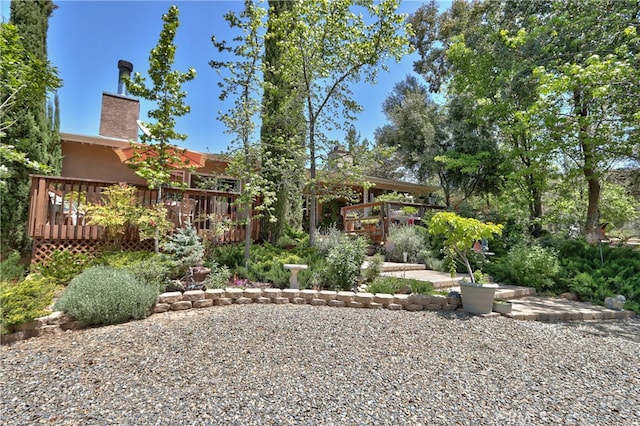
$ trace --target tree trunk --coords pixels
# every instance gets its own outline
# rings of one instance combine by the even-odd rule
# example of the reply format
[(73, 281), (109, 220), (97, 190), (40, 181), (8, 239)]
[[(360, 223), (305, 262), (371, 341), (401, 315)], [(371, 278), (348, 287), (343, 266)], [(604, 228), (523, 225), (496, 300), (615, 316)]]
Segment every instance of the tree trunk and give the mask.
[(588, 183), (588, 204), (584, 235), (586, 240), (589, 244), (597, 244), (600, 240), (599, 207), (599, 203), (601, 186), (599, 180), (593, 176), (593, 170), (589, 168), (585, 168), (584, 173)]
[(542, 208), (542, 192), (535, 182), (535, 177), (530, 175), (529, 179), (530, 183), (530, 189), (531, 199), (529, 203), (531, 225), (530, 226), (530, 233), (536, 238), (540, 237), (542, 230), (542, 226), (540, 222), (543, 213)]
[(309, 218), (309, 233), (310, 237), (309, 244), (311, 247), (315, 247), (316, 237), (315, 233), (316, 225), (317, 194), (316, 187), (316, 152), (314, 142), (315, 130), (313, 126), (313, 122), (311, 122), (309, 127), (310, 129), (309, 139), (310, 149), (310, 187), (311, 191), (309, 205), (308, 204)]
[(250, 256), (250, 249), (252, 241), (252, 205), (250, 201), (245, 204), (246, 213), (245, 211), (245, 218), (246, 222), (245, 226), (244, 257), (244, 266), (248, 267)]

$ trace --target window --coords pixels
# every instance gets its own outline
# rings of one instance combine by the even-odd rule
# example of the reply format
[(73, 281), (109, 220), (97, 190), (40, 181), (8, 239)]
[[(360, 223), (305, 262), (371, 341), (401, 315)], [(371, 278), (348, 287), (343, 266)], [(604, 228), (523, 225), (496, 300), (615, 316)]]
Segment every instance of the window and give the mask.
[(241, 189), (240, 181), (238, 179), (206, 174), (201, 174), (193, 173), (191, 177), (190, 187), (199, 189), (216, 191), (234, 193), (240, 193)]

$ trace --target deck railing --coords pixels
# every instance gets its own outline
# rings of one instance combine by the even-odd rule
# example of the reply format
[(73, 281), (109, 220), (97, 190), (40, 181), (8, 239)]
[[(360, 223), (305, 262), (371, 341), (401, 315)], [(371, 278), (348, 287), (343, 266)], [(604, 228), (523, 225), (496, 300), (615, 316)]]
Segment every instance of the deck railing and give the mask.
[[(118, 183), (85, 179), (32, 175), (29, 217), (29, 234), (33, 239), (52, 240), (97, 240), (101, 238), (102, 228), (91, 224), (91, 220), (86, 214), (86, 206), (90, 203), (98, 203), (102, 201), (104, 188)], [(159, 201), (166, 206), (168, 218), (174, 222), (175, 227), (182, 227), (189, 219), (200, 235), (207, 234), (214, 237), (218, 243), (238, 242), (243, 240), (245, 235), (245, 226), (240, 224), (242, 217), (238, 207), (234, 202), (240, 194), (205, 190), (168, 188), (163, 190), (163, 199)], [(144, 186), (132, 185), (136, 187), (138, 201), (144, 205), (158, 204), (157, 191)], [(259, 221), (254, 220), (252, 229), (253, 239), (257, 239), (259, 232)]]

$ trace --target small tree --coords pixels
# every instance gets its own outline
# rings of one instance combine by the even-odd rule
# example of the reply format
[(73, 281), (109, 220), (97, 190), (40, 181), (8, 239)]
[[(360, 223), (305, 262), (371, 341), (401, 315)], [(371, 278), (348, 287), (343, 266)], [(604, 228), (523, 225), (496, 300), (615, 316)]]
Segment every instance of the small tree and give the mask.
[(281, 74), (295, 86), (296, 99), (292, 102), (304, 104), (306, 147), (308, 152), (309, 176), (309, 221), (310, 245), (315, 246), (316, 217), (318, 190), (317, 164), (323, 150), (322, 143), (327, 141), (324, 129), (340, 128), (353, 118), (354, 114), (361, 111), (362, 107), (354, 101), (349, 85), (363, 81), (373, 84), (380, 68), (386, 69), (385, 62), (390, 59), (400, 60), (402, 56), (410, 50), (408, 36), (410, 29), (403, 15), (397, 13), (398, 3), (394, 0), (375, 1), (336, 0), (331, 2), (321, 1), (297, 1), (291, 10), (284, 11), (269, 21), (276, 33), (286, 34), (280, 46), (283, 50)]
[(243, 183), (242, 193), (237, 201), (244, 213), (245, 231), (245, 243), (244, 260), (246, 265), (249, 261), (252, 238), (253, 203), (260, 199), (260, 210), (269, 211), (273, 203), (274, 194), (273, 185), (262, 176), (266, 166), (260, 157), (261, 151), (258, 144), (253, 139), (256, 128), (256, 118), (260, 110), (261, 75), (263, 71), (262, 59), (264, 43), (264, 35), (260, 31), (266, 11), (249, 0), (246, 0), (244, 10), (237, 16), (233, 11), (226, 14), (225, 19), (232, 29), (237, 29), (241, 34), (233, 39), (235, 46), (228, 46), (225, 41), (221, 42), (212, 37), (212, 42), (219, 52), (229, 52), (235, 56), (237, 60), (225, 62), (210, 61), (210, 65), (221, 73), (226, 70), (223, 81), (218, 84), (223, 90), (219, 97), (222, 101), (235, 95), (234, 105), (226, 113), (219, 112), (219, 120), (225, 124), (227, 133), (234, 135), (234, 142), (239, 145), (232, 150), (230, 163), (226, 173), (241, 179)]
[(89, 204), (87, 211), (89, 218), (89, 225), (98, 225), (104, 228), (104, 238), (106, 242), (118, 245), (127, 235), (132, 226), (136, 226), (140, 240), (152, 238), (162, 232), (163, 235), (172, 229), (172, 223), (167, 220), (165, 207), (159, 205), (148, 207), (139, 204), (136, 195), (137, 188), (124, 184), (117, 184), (104, 189), (105, 199), (102, 204)]
[(465, 266), (470, 276), (472, 283), (476, 282), (469, 258), (474, 242), (483, 239), (490, 240), (495, 235), (501, 235), (503, 227), (501, 224), (485, 223), (473, 218), (463, 218), (452, 212), (439, 212), (434, 215), (429, 222), (429, 233), (433, 235), (440, 235), (444, 237), (444, 246), (443, 250), (448, 258), (454, 261), (450, 263), (452, 276), (455, 275), (455, 260), (458, 261)]

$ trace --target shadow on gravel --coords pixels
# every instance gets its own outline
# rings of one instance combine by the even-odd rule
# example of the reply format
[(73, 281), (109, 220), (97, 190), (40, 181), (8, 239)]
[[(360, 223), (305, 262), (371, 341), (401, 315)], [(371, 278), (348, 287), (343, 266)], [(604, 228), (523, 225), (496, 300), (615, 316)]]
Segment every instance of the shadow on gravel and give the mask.
[(621, 320), (610, 320), (593, 322), (577, 321), (568, 321), (563, 324), (568, 327), (580, 328), (580, 331), (587, 334), (598, 336), (611, 336), (626, 339), (640, 344), (640, 318), (631, 318), (633, 319)]

